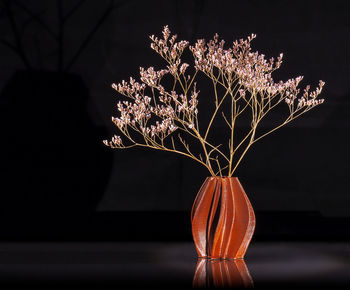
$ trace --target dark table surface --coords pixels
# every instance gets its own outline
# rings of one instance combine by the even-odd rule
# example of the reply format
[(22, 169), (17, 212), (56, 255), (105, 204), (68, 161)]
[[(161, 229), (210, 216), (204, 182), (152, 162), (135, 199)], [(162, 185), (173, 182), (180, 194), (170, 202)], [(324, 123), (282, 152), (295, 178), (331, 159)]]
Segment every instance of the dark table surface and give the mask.
[(221, 286), (228, 281), (226, 276), (232, 276), (228, 286), (236, 285), (232, 280), (243, 276), (252, 278), (246, 284), (238, 283), (237, 285), (258, 288), (268, 286), (272, 287), (303, 286), (326, 286), (330, 288), (350, 286), (350, 243), (322, 242), (257, 242), (253, 241), (246, 255), (244, 268), (224, 267), (219, 269), (226, 269), (225, 277), (217, 272), (209, 270), (210, 266), (197, 268), (197, 279), (194, 278), (198, 261), (194, 246), (191, 242), (92, 242), (24, 243), (0, 243), (0, 286), (44, 286), (47, 290), (51, 287), (60, 287), (64, 288), (68, 286), (100, 288), (104, 286), (116, 289), (121, 286), (125, 287), (168, 286), (180, 288), (198, 286)]

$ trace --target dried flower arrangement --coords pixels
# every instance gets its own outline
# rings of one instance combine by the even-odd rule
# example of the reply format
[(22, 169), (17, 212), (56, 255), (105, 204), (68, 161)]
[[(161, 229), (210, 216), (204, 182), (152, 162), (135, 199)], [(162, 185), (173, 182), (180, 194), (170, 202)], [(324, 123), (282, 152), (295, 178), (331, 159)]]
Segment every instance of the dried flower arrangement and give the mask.
[[(195, 160), (207, 168), (212, 176), (232, 176), (249, 148), (257, 141), (302, 115), (316, 106), (323, 103), (324, 99), (317, 99), (324, 85), (324, 81), (319, 81), (319, 86), (312, 92), (308, 84), (300, 95), (299, 84), (304, 77), (301, 76), (284, 81), (275, 82), (272, 77), (272, 73), (281, 66), (283, 53), (277, 59), (271, 58), (266, 60), (265, 55), (251, 51), (251, 42), (257, 36), (253, 34), (246, 39), (233, 42), (232, 46), (226, 49), (224, 40), (220, 40), (217, 34), (208, 43), (203, 39), (197, 40), (194, 46), (190, 46), (188, 41), (177, 41), (177, 35), (172, 35), (167, 25), (162, 32), (162, 39), (150, 35), (152, 49), (156, 51), (167, 63), (166, 69), (156, 70), (152, 67), (145, 69), (140, 67), (140, 83), (131, 77), (129, 81), (111, 85), (116, 91), (130, 99), (130, 101), (119, 101), (117, 106), (120, 113), (120, 117), (112, 117), (112, 120), (130, 144), (125, 145), (120, 136), (114, 136), (111, 141), (103, 140), (104, 144), (113, 148), (128, 148), (136, 146), (147, 147), (182, 154)], [(198, 105), (199, 97), (196, 80), (199, 74), (206, 77), (213, 84), (214, 107), (210, 120), (205, 130), (200, 130)], [(271, 110), (281, 104), (286, 104), (290, 113), (283, 121), (273, 128), (259, 135), (256, 132), (259, 124)], [(229, 132), (228, 149), (224, 151), (221, 144), (214, 144), (207, 139), (213, 124), (220, 114), (227, 125)], [(236, 122), (242, 114), (248, 111), (250, 115), (250, 129), (238, 142), (235, 137)], [(182, 61), (181, 57), (187, 47), (192, 52), (194, 60), (194, 70), (192, 74), (188, 73), (189, 64)], [(189, 144), (185, 139), (184, 135), (192, 137), (199, 142), (202, 152), (198, 154), (192, 152)], [(166, 89), (161, 83), (166, 74), (172, 78), (172, 88)], [(222, 110), (225, 98), (230, 102), (230, 115), (226, 116)], [(134, 132), (141, 135), (141, 142), (133, 137)], [(173, 137), (176, 130), (179, 134)]]

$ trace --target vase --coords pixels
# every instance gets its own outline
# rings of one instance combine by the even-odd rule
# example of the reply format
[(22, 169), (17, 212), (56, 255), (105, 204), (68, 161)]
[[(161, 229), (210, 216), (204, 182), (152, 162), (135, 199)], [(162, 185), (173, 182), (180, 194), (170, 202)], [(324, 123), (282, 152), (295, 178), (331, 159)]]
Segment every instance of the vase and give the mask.
[(248, 198), (244, 190), (237, 177), (208, 177), (203, 184), (196, 197), (192, 209), (191, 214), (192, 232), (193, 238), (199, 258), (218, 259), (243, 259), (254, 232), (255, 226), (255, 214)]
[(254, 288), (254, 284), (253, 280), (245, 263), (243, 259), (229, 260), (218, 260), (198, 259), (192, 285), (194, 289), (195, 288)]

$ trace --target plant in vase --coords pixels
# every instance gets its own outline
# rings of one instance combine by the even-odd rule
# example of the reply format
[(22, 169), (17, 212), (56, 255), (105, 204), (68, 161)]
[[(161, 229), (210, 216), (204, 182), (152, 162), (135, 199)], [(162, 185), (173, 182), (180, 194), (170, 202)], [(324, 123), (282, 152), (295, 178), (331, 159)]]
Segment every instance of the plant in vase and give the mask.
[[(191, 214), (193, 237), (199, 257), (208, 258), (243, 258), (255, 228), (255, 218), (253, 209), (237, 177), (233, 177), (240, 163), (250, 147), (259, 140), (322, 103), (324, 99), (317, 99), (324, 85), (322, 80), (314, 91), (308, 86), (300, 93), (299, 84), (303, 77), (299, 76), (285, 81), (275, 82), (271, 75), (282, 63), (282, 54), (276, 59), (266, 59), (264, 55), (251, 51), (251, 42), (257, 36), (253, 34), (246, 39), (240, 39), (227, 48), (224, 41), (216, 34), (212, 40), (199, 39), (192, 47), (187, 40), (177, 41), (177, 35), (172, 35), (167, 25), (162, 32), (162, 38), (150, 36), (151, 46), (165, 61), (167, 65), (164, 69), (156, 70), (152, 67), (140, 69), (140, 80), (131, 79), (111, 86), (127, 99), (119, 102), (117, 106), (120, 116), (111, 118), (125, 138), (115, 135), (110, 141), (104, 140), (105, 145), (115, 148), (125, 149), (137, 146), (177, 153), (191, 158), (207, 168), (211, 176), (206, 179), (195, 199)], [(198, 105), (200, 98), (196, 80), (200, 76), (212, 82), (213, 108), (211, 115), (205, 127), (200, 123)], [(271, 129), (261, 133), (257, 132), (258, 125), (277, 105), (286, 106), (286, 118)], [(211, 140), (210, 135), (213, 125), (220, 117), (227, 126), (227, 140)], [(249, 129), (238, 137), (236, 122), (249, 119)], [(195, 61), (192, 70), (188, 63), (182, 61), (182, 55), (188, 47)], [(196, 141), (200, 150), (194, 151), (192, 147)]]

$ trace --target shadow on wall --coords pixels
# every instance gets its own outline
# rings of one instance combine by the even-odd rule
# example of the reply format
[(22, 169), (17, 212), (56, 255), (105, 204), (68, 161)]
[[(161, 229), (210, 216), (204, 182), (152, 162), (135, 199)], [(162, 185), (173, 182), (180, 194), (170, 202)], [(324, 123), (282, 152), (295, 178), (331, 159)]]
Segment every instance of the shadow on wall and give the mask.
[(89, 94), (86, 86), (79, 76), (67, 73), (28, 70), (16, 72), (9, 81), (1, 93), (0, 115), (2, 130), (2, 142), (1, 161), (3, 190), (0, 197), (0, 206), (2, 227), (9, 227), (2, 234), (16, 235), (20, 234), (29, 235), (42, 231), (46, 234), (53, 235), (68, 223), (72, 226), (75, 222), (79, 223), (88, 217), (95, 209), (103, 193), (110, 174), (112, 158), (110, 150), (104, 147), (101, 141), (107, 134), (104, 129), (95, 126), (89, 116), (86, 107)]

